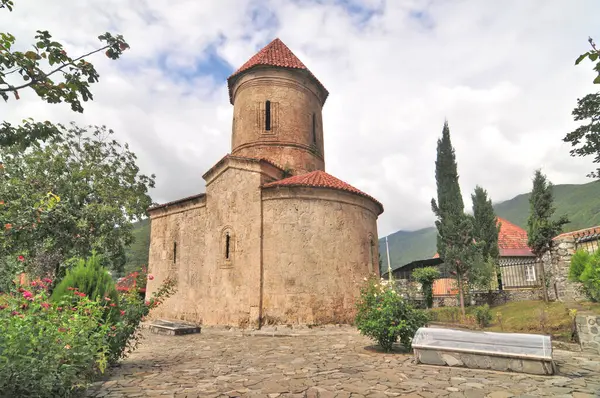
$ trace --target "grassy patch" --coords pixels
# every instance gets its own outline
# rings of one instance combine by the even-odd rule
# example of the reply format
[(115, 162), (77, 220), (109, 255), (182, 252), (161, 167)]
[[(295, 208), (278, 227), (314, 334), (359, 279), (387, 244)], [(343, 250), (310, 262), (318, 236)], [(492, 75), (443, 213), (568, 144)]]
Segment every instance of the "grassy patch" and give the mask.
[[(568, 308), (564, 303), (558, 302), (545, 303), (541, 301), (522, 301), (513, 302), (491, 308), (493, 318), (490, 326), (483, 330), (521, 333), (546, 334), (552, 335), (553, 339), (569, 342), (571, 341), (572, 323)], [(460, 323), (471, 327), (474, 323), (468, 319), (464, 321), (460, 319), (460, 307), (444, 307), (429, 310), (433, 321), (453, 324)], [(467, 315), (472, 315), (474, 307), (467, 307)], [(596, 303), (590, 303), (587, 307), (593, 307)]]

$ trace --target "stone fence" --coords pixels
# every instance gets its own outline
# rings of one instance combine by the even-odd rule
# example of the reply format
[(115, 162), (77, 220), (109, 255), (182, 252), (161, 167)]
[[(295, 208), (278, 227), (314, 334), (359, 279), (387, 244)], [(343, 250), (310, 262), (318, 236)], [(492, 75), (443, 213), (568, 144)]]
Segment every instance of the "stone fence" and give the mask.
[(578, 337), (583, 351), (600, 354), (600, 315), (582, 314), (578, 314), (576, 317), (576, 324)]
[(585, 299), (579, 283), (569, 281), (568, 276), (571, 263), (571, 259), (576, 250), (582, 249), (593, 252), (599, 249), (600, 227), (595, 227), (577, 231), (562, 234), (554, 238), (552, 249), (542, 259), (548, 287), (548, 292), (550, 300), (571, 301), (576, 301)]

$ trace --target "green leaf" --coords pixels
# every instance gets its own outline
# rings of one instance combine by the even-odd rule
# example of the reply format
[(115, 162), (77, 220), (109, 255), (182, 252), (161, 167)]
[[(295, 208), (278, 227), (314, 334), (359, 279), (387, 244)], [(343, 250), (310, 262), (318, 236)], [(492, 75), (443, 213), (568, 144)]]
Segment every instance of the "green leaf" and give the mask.
[(600, 84), (600, 74), (594, 79), (593, 83), (596, 84)]
[(595, 61), (598, 59), (598, 53), (594, 52), (591, 52), (589, 56), (590, 60)]
[(576, 65), (577, 65), (584, 59), (589, 55), (589, 51), (588, 53), (585, 53), (581, 55), (576, 59), (575, 64)]

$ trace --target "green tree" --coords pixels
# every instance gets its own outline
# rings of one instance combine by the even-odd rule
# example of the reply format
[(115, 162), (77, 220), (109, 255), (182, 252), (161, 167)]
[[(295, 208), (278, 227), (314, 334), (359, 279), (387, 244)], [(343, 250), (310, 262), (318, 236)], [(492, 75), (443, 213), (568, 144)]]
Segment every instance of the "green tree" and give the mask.
[(597, 75), (592, 83), (596, 84), (600, 84), (600, 50), (596, 46), (592, 38), (590, 36), (587, 41), (590, 43), (591, 49), (587, 52), (579, 56), (575, 61), (575, 65), (577, 65), (586, 58), (588, 58), (595, 64), (593, 68), (597, 73)]
[[(16, 38), (9, 33), (0, 32), (0, 97), (6, 101), (12, 98), (19, 100), (21, 90), (29, 89), (35, 92), (37, 96), (47, 103), (68, 103), (74, 112), (83, 112), (82, 102), (94, 99), (89, 86), (99, 81), (99, 75), (93, 64), (86, 61), (89, 56), (104, 51), (106, 56), (112, 59), (118, 59), (129, 46), (121, 35), (114, 36), (108, 32), (98, 36), (102, 46), (92, 51), (73, 57), (69, 55), (62, 44), (54, 40), (48, 31), (38, 30), (35, 38), (35, 42), (28, 51), (17, 51), (13, 49)], [(19, 126), (13, 126), (9, 123), (5, 122), (0, 125), (0, 146), (18, 143), (26, 146), (38, 139), (46, 139), (57, 134), (59, 130), (49, 122), (34, 122), (30, 120)], [(14, 4), (12, 0), (0, 0), (0, 10), (12, 11)]]
[(457, 166), (454, 149), (451, 144), (449, 126), (445, 121), (441, 139), (438, 139), (436, 167), (437, 201), (432, 199), (432, 209), (437, 218), (435, 222), (438, 233), (437, 238), (437, 247), (439, 255), (456, 279), (458, 285), (461, 309), (463, 316), (465, 315), (464, 302), (464, 291), (470, 269), (478, 252), (474, 245), (474, 238), (472, 218), (464, 214), (464, 205), (458, 179)]
[[(148, 176), (139, 173), (135, 154), (112, 138), (113, 132), (103, 127), (80, 128), (72, 124), (69, 129), (59, 124), (60, 134), (49, 139), (45, 144), (35, 143), (24, 153), (18, 144), (2, 149), (0, 155), (4, 161), (4, 166), (0, 173), (0, 198), (5, 198), (0, 213), (0, 224), (5, 226), (4, 234), (0, 234), (0, 247), (4, 255), (20, 253), (29, 261), (42, 253), (58, 253), (63, 260), (72, 257), (88, 257), (94, 249), (105, 259), (104, 265), (120, 272), (125, 261), (125, 247), (132, 243), (132, 222), (144, 216), (147, 208), (152, 204), (147, 190), (154, 186), (154, 175)], [(31, 204), (45, 199), (49, 191), (61, 199), (52, 203), (52, 210), (48, 211)], [(46, 273), (58, 272), (58, 258)]]
[[(600, 163), (600, 92), (585, 95), (583, 98), (577, 100), (577, 106), (572, 112), (575, 121), (583, 122), (583, 124), (568, 134), (563, 139), (564, 142), (570, 142), (573, 148), (570, 152), (571, 156), (594, 156), (594, 163)], [(589, 51), (579, 56), (575, 62), (575, 66), (588, 57), (595, 64), (593, 68), (597, 74), (593, 82), (600, 85), (600, 51), (596, 46), (591, 36), (588, 40), (591, 47)], [(600, 169), (597, 169), (589, 173), (587, 177), (600, 178)]]
[(589, 299), (595, 302), (600, 301), (600, 249), (593, 253), (589, 253), (584, 249), (580, 249), (575, 252), (571, 259), (571, 263), (569, 271), (569, 280), (582, 283), (582, 290)]
[(433, 284), (436, 279), (440, 278), (440, 272), (437, 268), (433, 267), (424, 267), (415, 269), (412, 273), (412, 278), (416, 281), (421, 284), (424, 297), (426, 302), (427, 308), (433, 308)]
[[(496, 274), (499, 288), (502, 289), (501, 276), (498, 267), (499, 250), (498, 243), (498, 238), (501, 225), (498, 223), (491, 199), (489, 199), (487, 191), (480, 186), (476, 186), (474, 193), (471, 196), (473, 204), (473, 214), (474, 236), (477, 243), (481, 251), (482, 260), (480, 267), (487, 270), (491, 266)], [(477, 284), (489, 287), (491, 280), (486, 280), (488, 272), (483, 272), (480, 279)]]
[[(570, 143), (573, 148), (570, 151), (571, 156), (577, 156), (581, 157), (590, 156), (594, 156), (593, 163), (600, 163), (600, 93), (589, 94), (577, 100), (577, 106), (572, 112), (575, 121), (584, 123), (578, 127), (563, 138), (563, 141)], [(596, 178), (600, 178), (600, 168), (588, 174), (588, 177)]]
[[(550, 250), (553, 238), (561, 233), (563, 226), (569, 222), (567, 216), (560, 216), (557, 221), (552, 219), (555, 212), (552, 184), (540, 170), (536, 170), (534, 175), (533, 186), (529, 201), (530, 205), (530, 212), (527, 224), (528, 226), (528, 245), (539, 261), (541, 261), (543, 255)], [(545, 277), (544, 267), (542, 266), (543, 291), (545, 301), (548, 301), (548, 295)]]

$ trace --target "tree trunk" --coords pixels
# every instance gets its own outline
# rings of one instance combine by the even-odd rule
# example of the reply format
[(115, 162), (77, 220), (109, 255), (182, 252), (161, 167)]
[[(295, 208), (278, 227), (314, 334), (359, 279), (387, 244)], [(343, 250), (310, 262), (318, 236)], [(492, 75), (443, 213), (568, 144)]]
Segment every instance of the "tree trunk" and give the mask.
[(461, 311), (463, 319), (464, 319), (466, 315), (465, 310), (464, 301), (463, 284), (462, 275), (458, 273), (457, 273), (459, 289), (459, 294)]
[(546, 282), (545, 269), (544, 264), (542, 258), (543, 254), (538, 257), (538, 260), (541, 266), (542, 287), (544, 302), (548, 302), (549, 300), (548, 295), (548, 291)]

